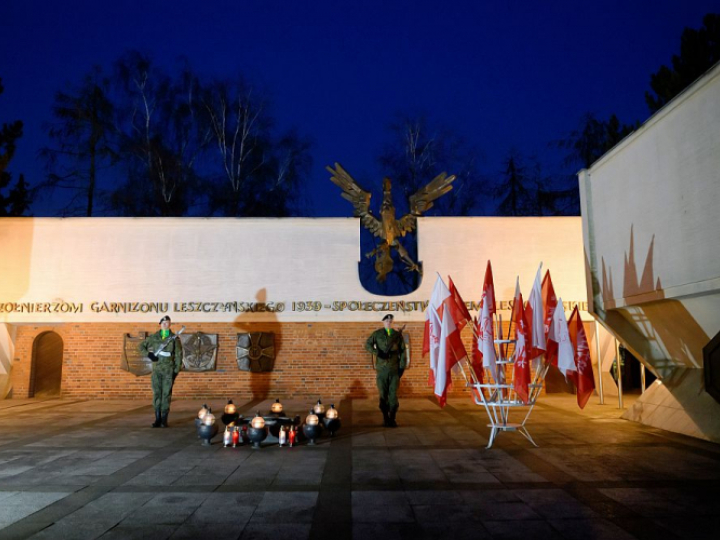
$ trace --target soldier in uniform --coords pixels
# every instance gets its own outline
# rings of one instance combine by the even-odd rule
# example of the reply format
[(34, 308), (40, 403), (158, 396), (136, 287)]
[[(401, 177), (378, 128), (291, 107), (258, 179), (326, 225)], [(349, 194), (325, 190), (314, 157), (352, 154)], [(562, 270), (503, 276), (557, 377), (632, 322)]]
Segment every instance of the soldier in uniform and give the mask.
[[(172, 392), (173, 383), (181, 368), (182, 362), (182, 346), (177, 337), (170, 329), (171, 321), (170, 317), (166, 315), (160, 321), (161, 329), (144, 340), (139, 347), (141, 354), (148, 357), (153, 363), (152, 381), (153, 399), (153, 404), (155, 411), (155, 421), (152, 425), (153, 429), (160, 427), (166, 428)], [(167, 344), (161, 352), (160, 350), (166, 342)]]
[(383, 318), (384, 327), (373, 332), (366, 342), (365, 349), (375, 357), (374, 367), (376, 371), (376, 381), (379, 393), (379, 407), (383, 414), (385, 427), (397, 427), (396, 416), (399, 404), (397, 397), (399, 382), (406, 365), (406, 352), (402, 332), (395, 331), (392, 327), (394, 316), (388, 313)]

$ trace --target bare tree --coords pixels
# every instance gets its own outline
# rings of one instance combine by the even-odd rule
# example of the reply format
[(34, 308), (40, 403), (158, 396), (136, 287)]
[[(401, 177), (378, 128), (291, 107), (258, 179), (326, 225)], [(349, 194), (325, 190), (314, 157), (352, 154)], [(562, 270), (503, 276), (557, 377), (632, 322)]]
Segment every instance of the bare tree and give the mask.
[(290, 214), (292, 203), (297, 197), (301, 181), (308, 172), (311, 163), (309, 154), (310, 142), (291, 131), (275, 139), (272, 130), (274, 122), (268, 111), (267, 101), (240, 77), (233, 82), (217, 80), (210, 83), (204, 88), (202, 102), (211, 129), (223, 180), (213, 186), (210, 199), (210, 212), (233, 216), (282, 216)]
[(55, 121), (45, 126), (54, 145), (41, 149), (40, 155), (46, 159), (48, 178), (38, 187), (53, 191), (57, 189), (68, 190), (70, 197), (61, 211), (62, 215), (80, 215), (91, 216), (95, 213), (98, 185), (98, 171), (111, 165), (117, 156), (112, 141), (113, 133), (112, 119), (114, 108), (109, 95), (109, 80), (96, 65), (83, 79), (77, 87), (56, 93), (52, 110)]
[(120, 151), (128, 173), (127, 179), (110, 197), (111, 206), (121, 213), (128, 215), (154, 215), (167, 216), (188, 214), (197, 198), (199, 179), (198, 164), (210, 141), (211, 132), (200, 116), (199, 82), (188, 66), (174, 79), (153, 64), (150, 58), (137, 52), (130, 52), (116, 63), (119, 88), (119, 111), (117, 124), (120, 135)]
[(436, 202), (435, 207), (431, 212), (437, 215), (471, 215), (482, 204), (484, 196), (491, 197), (491, 189), (478, 171), (479, 151), (468, 143), (454, 131), (432, 123), (424, 116), (400, 115), (389, 127), (392, 138), (379, 157), (379, 162), (383, 168), (384, 175), (390, 177), (394, 186), (401, 188), (394, 193), (404, 193), (404, 197), (396, 197), (396, 205), (401, 208), (406, 204), (407, 198), (442, 172), (454, 174), (457, 178), (453, 184), (453, 190)]

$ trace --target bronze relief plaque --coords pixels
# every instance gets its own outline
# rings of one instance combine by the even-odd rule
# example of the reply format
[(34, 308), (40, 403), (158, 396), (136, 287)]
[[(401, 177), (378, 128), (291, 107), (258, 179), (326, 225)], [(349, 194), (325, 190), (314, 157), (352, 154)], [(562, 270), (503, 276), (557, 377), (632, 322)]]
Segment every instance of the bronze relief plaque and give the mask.
[(201, 332), (197, 332), (192, 334), (183, 334), (179, 336), (182, 345), (183, 353), (183, 369), (186, 371), (195, 372), (214, 371), (216, 367), (218, 340), (218, 334), (206, 334)]
[(274, 334), (272, 333), (254, 332), (256, 333), (244, 333), (238, 334), (237, 349), (237, 362), (239, 370), (254, 372), (268, 372), (273, 370), (275, 357)]
[(137, 376), (145, 376), (152, 373), (152, 364), (150, 360), (141, 355), (138, 349), (140, 345), (147, 337), (147, 332), (143, 332), (136, 336), (132, 336), (129, 334), (124, 334), (124, 340), (123, 355), (121, 363), (121, 368)]

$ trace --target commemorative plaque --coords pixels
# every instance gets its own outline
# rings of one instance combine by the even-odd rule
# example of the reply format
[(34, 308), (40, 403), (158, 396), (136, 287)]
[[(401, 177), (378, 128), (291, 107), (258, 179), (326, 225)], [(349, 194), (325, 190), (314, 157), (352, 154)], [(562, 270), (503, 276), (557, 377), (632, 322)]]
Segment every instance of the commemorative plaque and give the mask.
[(244, 333), (238, 334), (237, 349), (237, 361), (239, 370), (254, 372), (267, 372), (273, 370), (275, 357), (274, 337), (274, 333), (266, 333), (256, 332), (254, 333)]
[(147, 358), (142, 356), (138, 349), (140, 345), (147, 337), (147, 332), (143, 332), (136, 336), (132, 336), (129, 334), (124, 334), (124, 340), (123, 355), (121, 363), (121, 368), (137, 376), (145, 376), (152, 373), (152, 366), (151, 361)]
[(186, 371), (195, 372), (214, 371), (216, 368), (218, 341), (218, 334), (206, 334), (202, 332), (197, 332), (192, 334), (183, 334), (179, 336), (183, 350), (183, 369)]

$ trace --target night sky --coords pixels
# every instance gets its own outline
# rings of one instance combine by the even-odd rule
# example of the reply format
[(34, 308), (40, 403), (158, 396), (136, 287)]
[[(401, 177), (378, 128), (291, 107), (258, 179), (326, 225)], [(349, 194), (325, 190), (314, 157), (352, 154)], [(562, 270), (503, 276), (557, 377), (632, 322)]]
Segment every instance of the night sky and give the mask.
[[(95, 63), (107, 68), (125, 51), (134, 48), (148, 53), (159, 63), (170, 68), (184, 55), (200, 75), (229, 76), (239, 72), (271, 93), (273, 114), (280, 128), (296, 127), (314, 140), (313, 169), (307, 191), (307, 216), (351, 216), (351, 209), (328, 179), (324, 166), (339, 160), (355, 177), (376, 178), (382, 174), (376, 159), (388, 137), (387, 126), (397, 112), (422, 113), (463, 135), (482, 151), (481, 171), (489, 176), (498, 176), (510, 150), (539, 157), (548, 173), (575, 172), (561, 167), (561, 151), (547, 146), (577, 127), (584, 112), (592, 112), (602, 119), (615, 112), (624, 123), (649, 117), (643, 94), (649, 87), (649, 76), (679, 52), (680, 36), (684, 27), (700, 28), (703, 14), (718, 11), (718, 0), (585, 2), (558, 0), (552, 2), (467, 0), (451, 2), (366, 0), (361, 2), (275, 0), (198, 2), (158, 0), (103, 2), (8, 0), (0, 10), (0, 75), (6, 90), (0, 97), (0, 123), (20, 119), (26, 126), (10, 170), (16, 177), (21, 171), (32, 185), (45, 173), (36, 151), (48, 142), (41, 125), (49, 120), (54, 93), (68, 83), (76, 84)], [(53, 204), (42, 200), (33, 208), (36, 214), (48, 213)]]

